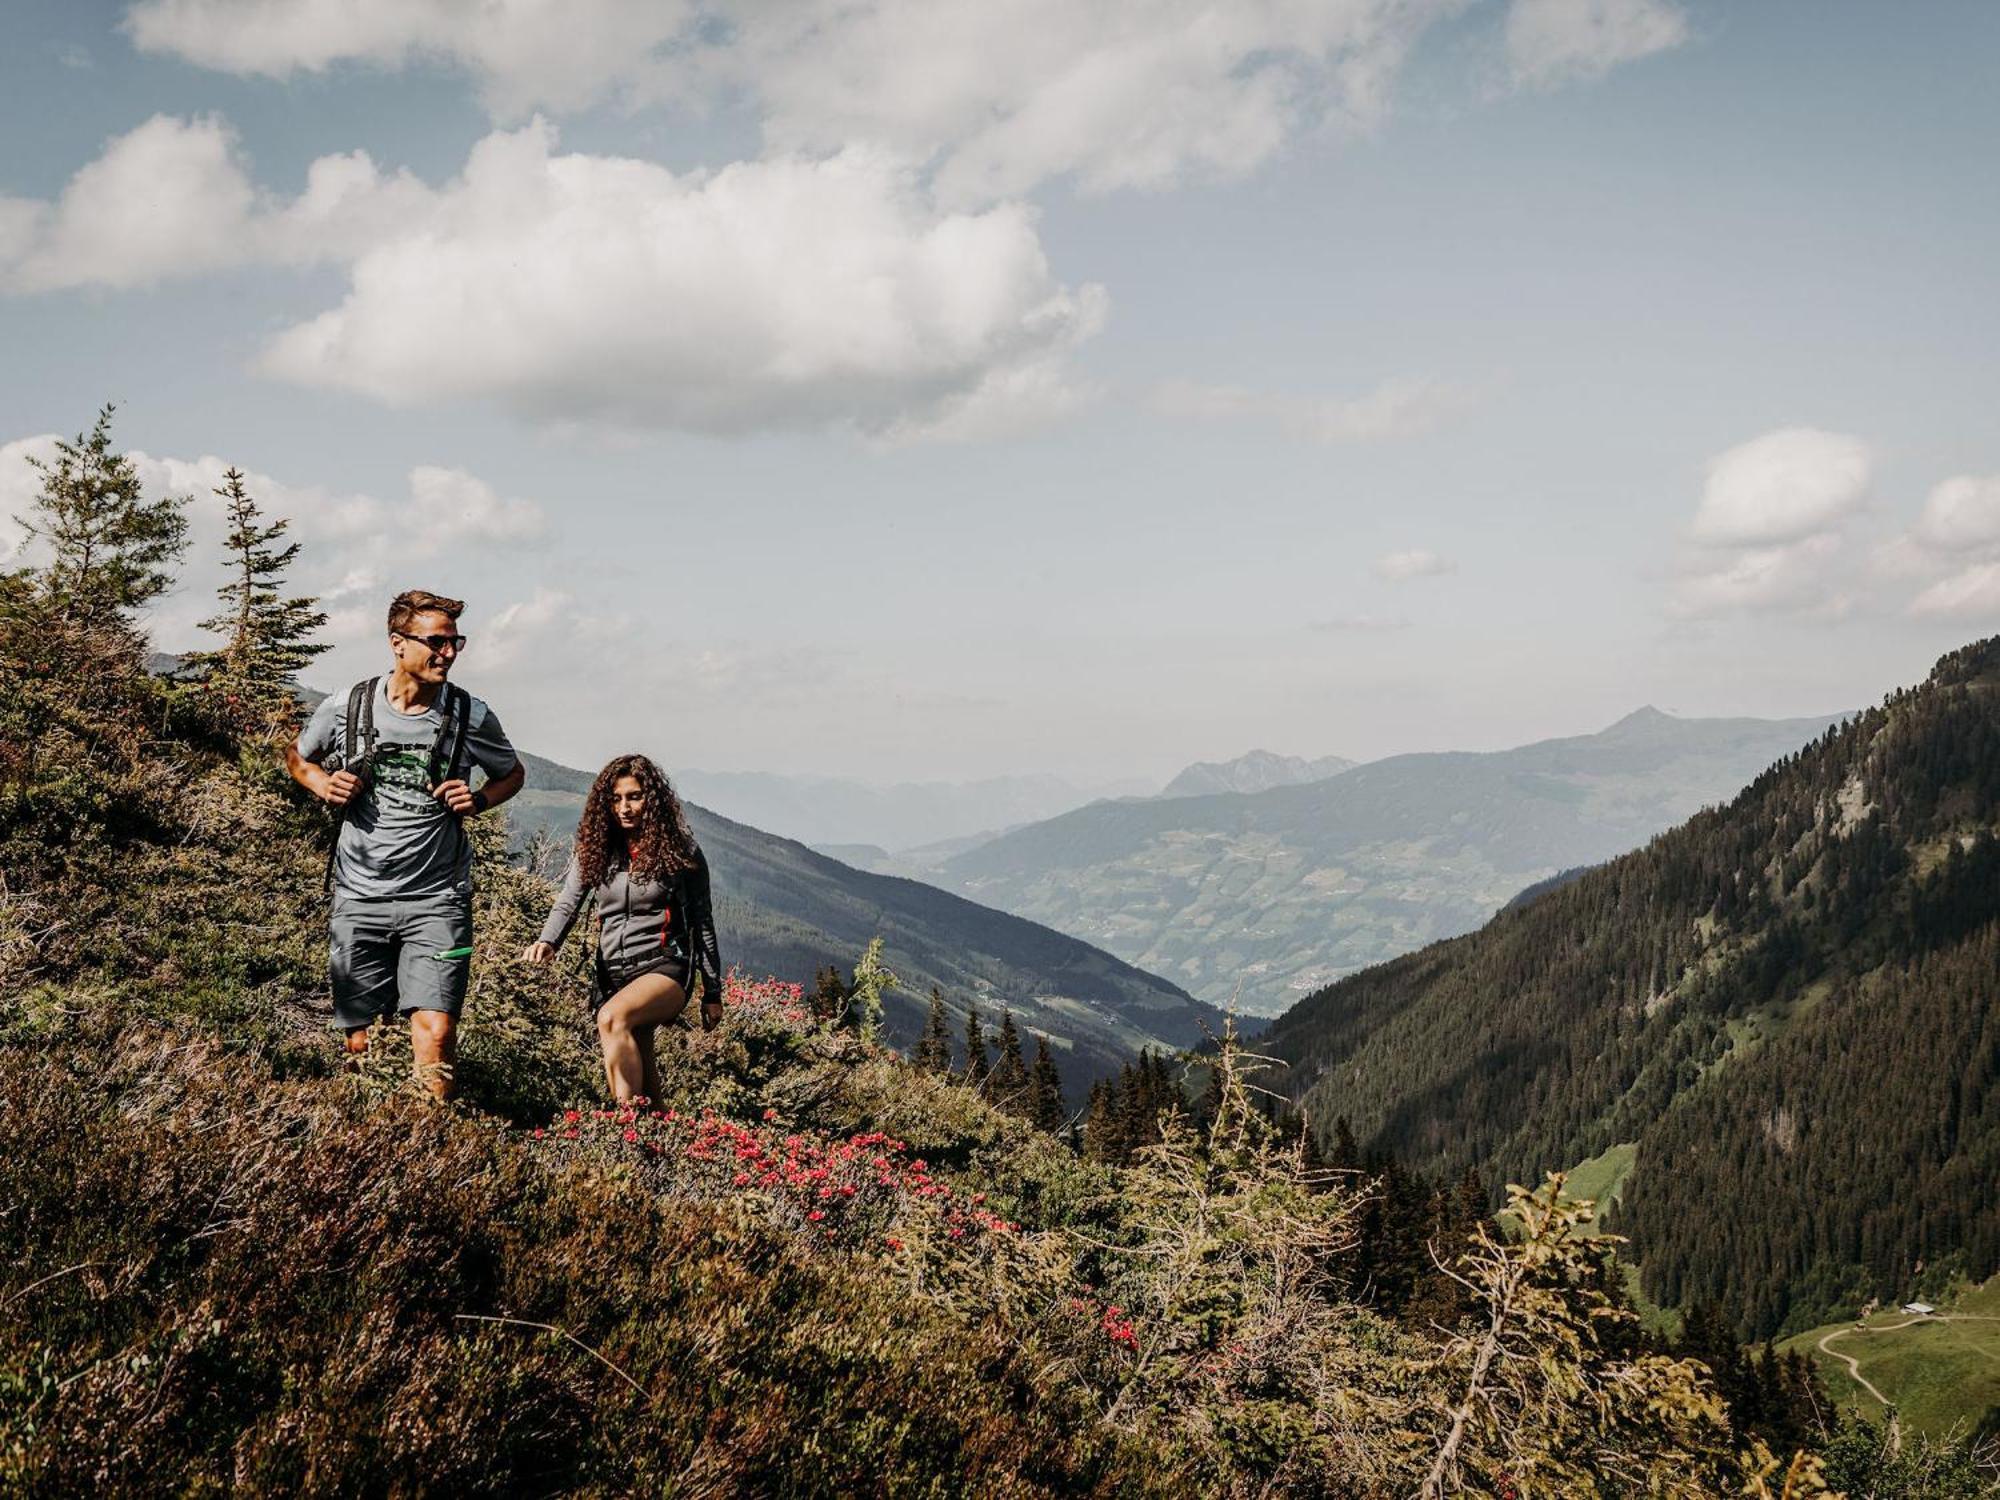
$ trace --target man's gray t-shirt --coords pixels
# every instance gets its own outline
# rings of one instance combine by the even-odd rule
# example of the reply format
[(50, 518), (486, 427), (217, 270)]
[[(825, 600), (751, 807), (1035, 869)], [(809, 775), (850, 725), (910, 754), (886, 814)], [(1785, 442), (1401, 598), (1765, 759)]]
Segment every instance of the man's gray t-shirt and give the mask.
[[(431, 707), (418, 714), (401, 714), (388, 702), (385, 683), (376, 687), (373, 710), (376, 739), (375, 757), (367, 788), (352, 801), (341, 824), (333, 868), (335, 893), (366, 898), (409, 897), (471, 891), (472, 847), (458, 817), (431, 793), (429, 758), (443, 723), (443, 691)], [(470, 698), (466, 745), (469, 760), (494, 778), (513, 769), (518, 757), (496, 716), (480, 698)], [(347, 690), (322, 699), (301, 732), (296, 748), (302, 758), (319, 763), (342, 751), (346, 742)]]

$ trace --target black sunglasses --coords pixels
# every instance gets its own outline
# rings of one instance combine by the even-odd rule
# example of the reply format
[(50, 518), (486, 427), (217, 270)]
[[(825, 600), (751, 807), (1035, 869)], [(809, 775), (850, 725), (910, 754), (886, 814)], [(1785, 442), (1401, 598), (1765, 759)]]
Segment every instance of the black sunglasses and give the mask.
[(467, 638), (463, 635), (446, 635), (442, 634), (421, 636), (400, 632), (395, 632), (401, 639), (425, 645), (433, 653), (444, 651), (448, 646), (454, 653), (463, 651), (467, 643)]

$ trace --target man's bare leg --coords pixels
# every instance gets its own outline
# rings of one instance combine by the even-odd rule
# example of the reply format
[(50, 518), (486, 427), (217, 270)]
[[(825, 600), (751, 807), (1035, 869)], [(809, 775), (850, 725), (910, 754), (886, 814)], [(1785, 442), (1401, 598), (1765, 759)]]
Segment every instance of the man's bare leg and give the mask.
[(409, 1012), (415, 1073), (439, 1102), (450, 1100), (455, 1090), (455, 1018), (446, 1012), (419, 1009)]

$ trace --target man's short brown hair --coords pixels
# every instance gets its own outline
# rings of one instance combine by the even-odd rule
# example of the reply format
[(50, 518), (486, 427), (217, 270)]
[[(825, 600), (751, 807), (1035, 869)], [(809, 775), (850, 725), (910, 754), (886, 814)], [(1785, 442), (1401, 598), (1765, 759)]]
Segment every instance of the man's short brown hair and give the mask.
[(443, 613), (453, 621), (454, 625), (465, 606), (463, 601), (420, 590), (411, 590), (399, 594), (390, 605), (387, 618), (387, 631), (397, 634), (406, 634), (415, 616), (427, 612)]

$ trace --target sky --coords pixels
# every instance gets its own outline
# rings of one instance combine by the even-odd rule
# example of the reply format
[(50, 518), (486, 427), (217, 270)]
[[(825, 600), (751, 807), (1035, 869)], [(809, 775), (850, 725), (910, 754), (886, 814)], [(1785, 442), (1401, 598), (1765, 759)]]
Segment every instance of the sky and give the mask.
[(466, 598), (463, 682), (493, 703), (518, 743), (576, 765), (642, 747), (670, 766), (948, 782), (1030, 771), (1128, 785), (1257, 747), (1310, 756), (1491, 748), (1598, 729), (1644, 703), (1685, 715), (1790, 716), (1856, 708), (1921, 678), (1939, 654), (2000, 629), (2000, 201), (1992, 168), (2000, 5), (1819, 0), (829, 0), (13, 0), (0, 57), (0, 562), (32, 561), (17, 531), (53, 436), (86, 429), (105, 401), (151, 492), (191, 495), (195, 537), (180, 586), (147, 621), (162, 649), (196, 646), (220, 576), (218, 480), (232, 463), (304, 546), (294, 581), (331, 611), (322, 688), (382, 669), (386, 600), (408, 586)]

